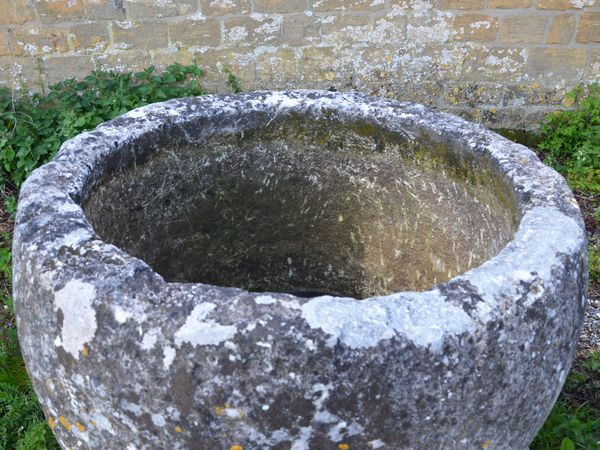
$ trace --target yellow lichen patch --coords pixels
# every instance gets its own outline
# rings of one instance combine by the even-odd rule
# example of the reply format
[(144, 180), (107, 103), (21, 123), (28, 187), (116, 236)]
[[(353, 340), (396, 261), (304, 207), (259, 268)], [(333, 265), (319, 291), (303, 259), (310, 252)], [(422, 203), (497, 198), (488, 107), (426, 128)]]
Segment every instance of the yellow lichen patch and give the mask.
[(65, 417), (59, 415), (58, 420), (63, 427), (69, 431), (72, 429), (72, 426)]
[(51, 429), (54, 429), (56, 425), (56, 421), (51, 417), (48, 417), (48, 424)]
[(243, 450), (243, 447), (239, 445), (234, 445), (230, 447), (230, 450)]
[(75, 424), (77, 428), (80, 432), (85, 432), (86, 429), (85, 426), (78, 422), (75, 423), (77, 424)]
[(219, 406), (215, 406), (214, 409), (215, 413), (219, 416), (223, 414), (226, 408), (226, 407)]
[(89, 356), (89, 351), (88, 347), (84, 345), (81, 351), (82, 356), (85, 357)]
[(176, 426), (175, 428), (175, 432), (178, 433), (182, 433), (183, 431), (183, 430), (180, 426)]
[(538, 89), (540, 88), (540, 84), (539, 82), (535, 82), (530, 86), (534, 89)]
[(342, 443), (338, 445), (338, 448), (341, 450), (347, 450), (349, 449), (349, 445), (345, 443)]
[(92, 426), (96, 426), (96, 422), (97, 421), (93, 420), (90, 422)]
[(482, 444), (481, 448), (483, 449), (487, 449), (491, 445), (491, 441), (492, 440), (488, 439)]

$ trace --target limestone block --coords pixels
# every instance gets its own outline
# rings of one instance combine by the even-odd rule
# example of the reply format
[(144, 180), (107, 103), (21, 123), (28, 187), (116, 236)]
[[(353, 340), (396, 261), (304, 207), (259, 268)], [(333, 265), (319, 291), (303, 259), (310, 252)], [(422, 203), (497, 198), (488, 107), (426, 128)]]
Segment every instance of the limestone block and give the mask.
[(547, 44), (560, 44), (565, 45), (572, 41), (576, 28), (576, 17), (572, 14), (560, 14), (553, 17), (547, 36)]
[(214, 19), (203, 19), (199, 20), (186, 20), (169, 24), (169, 30), (170, 40), (172, 44), (187, 46), (218, 46), (221, 41), (221, 34), (220, 23)]
[(454, 39), (461, 41), (490, 42), (496, 39), (498, 28), (498, 19), (492, 16), (476, 14), (465, 15), (457, 16), (454, 20), (453, 26), (454, 28)]
[(40, 19), (43, 23), (53, 23), (57, 22), (77, 20), (82, 18), (84, 10), (83, 5), (83, 0), (34, 0), (33, 4), (39, 13)]
[(134, 48), (147, 49), (167, 48), (169, 42), (168, 27), (168, 23), (164, 21), (146, 21), (142, 22), (124, 21), (115, 21), (112, 28), (114, 44), (117, 48), (125, 50)]
[(193, 13), (197, 10), (198, 5), (197, 0), (125, 0), (125, 6), (131, 19), (155, 18), (176, 16)]
[(580, 17), (579, 24), (579, 28), (576, 35), (576, 41), (579, 43), (600, 43), (600, 13), (582, 13)]
[(211, 17), (232, 14), (247, 14), (251, 12), (252, 8), (250, 0), (201, 0), (201, 11), (204, 16)]
[(266, 45), (279, 45), (282, 41), (282, 27), (283, 19), (281, 15), (272, 15), (254, 14), (250, 16), (245, 16), (233, 17), (224, 21), (223, 26), (223, 45), (230, 47), (242, 47)]
[(520, 44), (543, 43), (545, 34), (547, 20), (545, 16), (531, 15), (519, 15), (517, 16), (509, 16), (502, 19), (501, 31), (500, 35), (502, 42), (516, 44)]
[(27, 0), (4, 0), (0, 2), (0, 25), (19, 25), (35, 18), (33, 8)]

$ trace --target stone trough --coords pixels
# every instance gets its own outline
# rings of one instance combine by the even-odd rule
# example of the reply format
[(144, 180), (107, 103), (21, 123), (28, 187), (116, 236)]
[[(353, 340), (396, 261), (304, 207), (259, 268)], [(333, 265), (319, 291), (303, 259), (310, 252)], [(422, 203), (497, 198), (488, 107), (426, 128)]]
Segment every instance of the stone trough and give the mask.
[(51, 427), (64, 449), (292, 449), (525, 449), (543, 423), (568, 374), (582, 320), (587, 279), (586, 237), (578, 207), (564, 180), (528, 150), (472, 123), (417, 105), (350, 94), (298, 90), (182, 99), (140, 108), (66, 142), (55, 160), (34, 172), (21, 189), (14, 239), (14, 295), (23, 356)]

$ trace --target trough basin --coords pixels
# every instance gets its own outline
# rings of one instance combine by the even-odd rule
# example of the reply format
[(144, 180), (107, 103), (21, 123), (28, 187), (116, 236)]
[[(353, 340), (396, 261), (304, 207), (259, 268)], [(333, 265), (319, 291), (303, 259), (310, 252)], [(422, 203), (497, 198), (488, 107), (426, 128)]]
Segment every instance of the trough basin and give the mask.
[(348, 93), (290, 91), (179, 99), (140, 108), (65, 143), (54, 160), (33, 172), (21, 189), (14, 235), (14, 293), (18, 330), (25, 362), (51, 428), (64, 449), (333, 450), (402, 449), (526, 449), (545, 420), (565, 381), (578, 339), (586, 298), (587, 270), (586, 236), (577, 203), (563, 179), (527, 149), (477, 125), (418, 105)]

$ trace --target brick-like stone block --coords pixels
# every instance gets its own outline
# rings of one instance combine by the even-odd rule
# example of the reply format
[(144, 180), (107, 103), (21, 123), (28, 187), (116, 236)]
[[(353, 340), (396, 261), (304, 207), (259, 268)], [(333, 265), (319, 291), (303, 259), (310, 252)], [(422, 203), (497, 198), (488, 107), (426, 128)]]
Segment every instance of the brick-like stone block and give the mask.
[(502, 88), (499, 88), (497, 84), (484, 82), (466, 82), (461, 81), (457, 82), (446, 83), (442, 86), (443, 98), (444, 104), (450, 106), (467, 106), (473, 108), (493, 104), (500, 104), (504, 93)]
[(54, 56), (45, 59), (45, 67), (48, 81), (50, 85), (54, 84), (69, 78), (74, 78), (81, 79), (89, 74), (93, 70), (95, 69), (95, 62), (91, 56)]
[(594, 12), (596, 13), (582, 13), (580, 17), (579, 28), (576, 37), (576, 41), (579, 43), (600, 43), (600, 13)]
[(547, 44), (559, 44), (566, 45), (571, 41), (575, 33), (576, 27), (576, 19), (575, 15), (566, 13), (568, 14), (560, 14), (553, 17), (547, 36)]
[(12, 55), (12, 47), (9, 40), (8, 34), (6, 30), (0, 30), (0, 56), (7, 56)]
[(129, 71), (140, 71), (152, 65), (152, 53), (146, 50), (132, 50), (130, 51), (114, 54), (112, 53), (99, 55), (93, 57), (94, 64), (98, 70), (109, 71), (116, 71), (120, 72)]
[(528, 8), (532, 5), (532, 0), (488, 0), (488, 8), (503, 9), (511, 9)]
[(48, 28), (41, 26), (20, 26), (9, 30), (9, 37), (14, 56), (36, 56), (54, 53), (63, 53), (69, 51), (67, 36), (67, 30), (56, 28)]
[(247, 14), (251, 12), (252, 6), (249, 0), (201, 0), (201, 13), (208, 17), (220, 16), (230, 14)]
[(338, 45), (356, 43), (366, 44), (373, 39), (371, 35), (373, 28), (369, 15), (332, 15), (323, 20), (321, 26), (321, 33), (323, 42), (332, 45)]
[(578, 1), (572, 0), (536, 0), (535, 6), (539, 9), (562, 10), (577, 9), (581, 9), (586, 6), (592, 3), (588, 0), (582, 0)]
[(455, 17), (453, 25), (454, 31), (454, 39), (460, 41), (489, 42), (495, 40), (498, 29), (498, 19), (492, 16), (477, 14), (469, 14)]
[(330, 11), (363, 11), (372, 12), (384, 9), (385, 7), (385, 2), (377, 0), (309, 0), (309, 6), (312, 10), (321, 12)]
[(517, 16), (511, 16), (503, 18), (501, 30), (501, 40), (505, 43), (522, 44), (543, 43), (545, 34), (546, 24), (546, 17), (535, 15), (521, 15)]
[(542, 81), (562, 82), (569, 83), (574, 79), (578, 79), (583, 75), (587, 59), (587, 50), (579, 48), (534, 48), (529, 49), (526, 70), (527, 74), (533, 78), (537, 78)]
[(527, 54), (527, 50), (520, 48), (479, 48), (468, 49), (463, 62), (462, 76), (465, 80), (482, 81), (509, 82), (520, 78), (523, 74)]
[(591, 54), (590, 64), (587, 68), (585, 75), (586, 80), (592, 83), (600, 83), (600, 49), (592, 49)]
[(393, 15), (374, 19), (373, 30), (369, 36), (369, 45), (375, 48), (390, 44), (397, 45), (405, 41), (407, 33), (407, 17), (402, 15)]
[(18, 90), (22, 89), (36, 91), (40, 91), (47, 86), (47, 82), (44, 65), (40, 58), (5, 56), (6, 57), (0, 57), (0, 84), (10, 89), (14, 89)]
[(285, 16), (283, 20), (283, 41), (287, 44), (293, 46), (303, 46), (313, 44), (320, 40), (320, 31), (321, 23), (318, 17), (312, 16), (308, 16), (304, 14), (299, 14), (297, 15)]
[(484, 6), (484, 0), (438, 0), (438, 7), (442, 9), (447, 9), (470, 10), (481, 10)]
[(295, 50), (289, 49), (279, 49), (274, 52), (265, 52), (259, 55), (256, 62), (257, 68), (258, 81), (265, 83), (265, 86), (273, 86), (273, 88), (280, 88), (293, 87), (296, 83), (298, 76), (298, 63)]
[(345, 81), (352, 81), (353, 73), (348, 60), (348, 55), (345, 51), (328, 47), (308, 47), (303, 49), (299, 62), (300, 77), (302, 82), (306, 85), (312, 87), (325, 87), (322, 83), (333, 84)]
[(221, 41), (221, 31), (219, 22), (214, 19), (206, 19), (204, 20), (188, 20), (169, 24), (169, 34), (171, 43), (186, 46), (219, 46)]
[(532, 83), (509, 85), (504, 86), (504, 94), (502, 100), (502, 105), (509, 107), (517, 107), (525, 105), (546, 106), (551, 105), (556, 107), (561, 105), (565, 94), (565, 88), (557, 87), (555, 82), (547, 86), (542, 85), (538, 80)]
[(115, 21), (112, 28), (114, 44), (117, 48), (124, 49), (130, 49), (134, 48), (145, 49), (156, 49), (168, 47), (168, 24), (163, 21), (138, 22), (126, 21), (121, 22)]
[(256, 81), (256, 67), (255, 62), (256, 58), (251, 49), (246, 53), (229, 50), (208, 49), (201, 52), (195, 53), (194, 57), (198, 64), (205, 72), (207, 81), (220, 83), (224, 83), (226, 76), (222, 68), (226, 65), (229, 69), (238, 79), (245, 90), (248, 83)]
[(113, 19), (118, 20), (125, 20), (126, 14), (124, 3), (122, 3), (120, 7), (119, 4), (113, 0), (87, 0), (85, 11), (85, 15), (88, 19), (99, 20)]
[(177, 63), (184, 65), (191, 65), (194, 61), (194, 54), (186, 49), (179, 49), (178, 51), (174, 51), (170, 49), (165, 50), (159, 50), (152, 53), (152, 63), (156, 68), (158, 70), (162, 70), (171, 65)]
[(279, 13), (302, 12), (306, 10), (306, 0), (254, 0), (254, 11), (261, 13)]
[(163, 0), (125, 0), (129, 18), (136, 19), (169, 17), (187, 14), (195, 12), (197, 9), (197, 0), (185, 0), (169, 1), (167, 2)]
[(43, 23), (52, 23), (77, 20), (82, 18), (84, 13), (83, 0), (34, 0), (35, 6)]
[(29, 4), (27, 0), (0, 0), (0, 25), (18, 25), (34, 19), (35, 17), (33, 9)]
[(245, 47), (249, 46), (272, 45), (280, 44), (282, 40), (282, 26), (283, 18), (279, 15), (270, 15), (254, 14), (250, 16), (233, 17), (224, 21), (223, 29), (223, 45), (230, 47), (235, 47), (240, 46)]
[(68, 39), (70, 48), (75, 51), (96, 52), (101, 52), (107, 47), (109, 43), (108, 24), (104, 22), (92, 22), (90, 23), (82, 23), (70, 26), (68, 30)]

